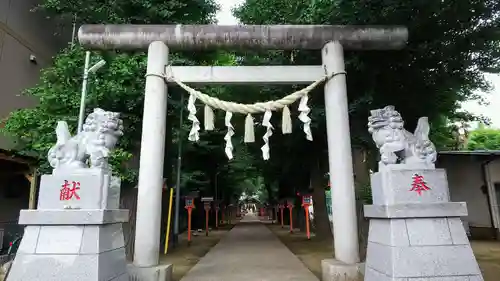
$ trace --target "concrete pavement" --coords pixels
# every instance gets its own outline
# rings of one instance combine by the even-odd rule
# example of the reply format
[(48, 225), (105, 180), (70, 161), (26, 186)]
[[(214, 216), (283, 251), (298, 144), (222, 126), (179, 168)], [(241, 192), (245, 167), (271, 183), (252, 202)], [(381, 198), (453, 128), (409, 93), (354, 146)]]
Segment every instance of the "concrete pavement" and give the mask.
[(314, 274), (306, 268), (304, 264), (265, 226), (259, 220), (255, 214), (247, 214), (240, 222), (187, 273), (180, 281), (318, 281)]

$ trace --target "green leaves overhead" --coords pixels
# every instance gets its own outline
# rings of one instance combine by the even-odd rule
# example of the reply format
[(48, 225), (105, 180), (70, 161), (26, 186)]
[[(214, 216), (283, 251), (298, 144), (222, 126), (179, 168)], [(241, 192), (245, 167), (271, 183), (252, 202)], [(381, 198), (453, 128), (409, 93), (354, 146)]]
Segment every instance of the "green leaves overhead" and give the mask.
[[(39, 158), (43, 173), (49, 168), (45, 158), (48, 150), (55, 142), (54, 129), (58, 120), (67, 121), (71, 130), (75, 130), (78, 116), (85, 52), (82, 48), (76, 46), (61, 51), (54, 59), (53, 66), (43, 70), (39, 84), (31, 89), (27, 89), (24, 94), (39, 100), (38, 106), (33, 109), (24, 109), (11, 113), (2, 131), (11, 136), (16, 143), (16, 150), (21, 154), (26, 154)], [(146, 64), (146, 54), (142, 52), (129, 53), (115, 52), (93, 52), (91, 66), (102, 58), (108, 63), (96, 73), (91, 74), (89, 78), (87, 100), (86, 104), (87, 114), (95, 107), (121, 112), (124, 121), (125, 135), (120, 139), (118, 148), (111, 159), (111, 164), (128, 184), (135, 185), (140, 140), (142, 124), (143, 100)], [(152, 23), (160, 24), (167, 23), (212, 23), (217, 7), (213, 0), (200, 1), (196, 0), (180, 1), (139, 1), (135, 0), (119, 1), (73, 1), (43, 0), (38, 8), (52, 17), (65, 23), (72, 22), (76, 14), (77, 25), (81, 23), (108, 23), (112, 24), (129, 23), (141, 24)], [(172, 89), (169, 93), (169, 126), (174, 127), (179, 104), (171, 101), (178, 100), (179, 89)], [(170, 61), (176, 65), (197, 64), (193, 59), (185, 54), (171, 54)], [(204, 58), (211, 59), (211, 55)], [(177, 156), (171, 153), (172, 158)], [(197, 57), (203, 57), (202, 53)], [(134, 155), (134, 160), (130, 161)], [(171, 142), (170, 138), (166, 141)]]
[[(500, 2), (491, 0), (456, 1), (406, 0), (402, 1), (386, 0), (292, 0), (288, 1), (274, 0), (248, 0), (233, 12), (245, 24), (319, 24), (362, 25), (405, 25), (409, 31), (409, 41), (406, 49), (391, 51), (345, 51), (345, 57), (350, 107), (351, 136), (354, 144), (370, 148), (372, 142), (366, 131), (366, 120), (370, 109), (382, 107), (389, 104), (395, 105), (405, 119), (407, 129), (413, 130), (419, 116), (428, 116), (432, 124), (432, 136), (438, 148), (460, 148), (456, 141), (456, 130), (452, 122), (463, 119), (456, 115), (460, 102), (478, 98), (476, 90), (485, 91), (490, 89), (482, 71), (498, 72), (500, 48), (497, 27), (500, 23)], [(273, 170), (270, 174), (298, 175), (297, 171), (307, 171), (311, 164), (302, 167), (304, 162), (311, 161), (318, 157), (323, 161), (326, 157), (325, 148), (324, 102), (320, 94), (312, 94), (311, 105), (315, 139), (313, 148), (303, 149), (304, 143), (294, 137), (273, 136), (271, 143)], [(292, 52), (258, 53), (266, 62), (275, 60), (285, 64), (321, 64), (319, 51), (296, 51)], [(289, 92), (288, 87), (274, 88), (274, 97)], [(296, 181), (290, 180), (289, 188)]]
[(53, 17), (72, 21), (75, 15), (78, 23), (97, 24), (172, 24), (178, 23), (189, 24), (212, 23), (218, 8), (214, 0), (170, 0), (166, 1), (162, 0), (128, 0), (124, 1), (106, 0), (90, 0), (86, 1), (68, 0), (44, 0), (38, 7), (47, 12)]
[[(334, 1), (318, 0), (314, 1), (294, 0), (284, 2), (279, 0), (249, 0), (234, 12), (244, 23), (263, 24), (333, 24), (368, 25), (406, 25), (409, 30), (409, 38), (408, 47), (400, 51), (346, 52), (346, 63), (348, 75), (348, 90), (352, 102), (362, 96), (369, 95), (373, 97), (372, 107), (378, 107), (390, 103), (396, 106), (413, 126), (418, 116), (427, 115), (433, 119), (442, 114), (448, 116), (456, 110), (458, 101), (464, 101), (472, 96), (472, 91), (478, 89), (487, 90), (488, 86), (480, 70), (499, 71), (499, 53), (498, 34), (495, 30), (500, 22), (498, 15), (500, 8), (498, 1), (483, 0), (469, 1), (408, 1), (376, 0)], [(309, 53), (298, 51), (294, 60), (303, 63), (318, 63)], [(367, 112), (366, 107), (359, 110)]]
[(486, 127), (483, 126), (479, 128), (470, 132), (469, 138), (467, 142), (467, 150), (500, 150), (500, 130)]
[[(80, 99), (84, 50), (77, 46), (72, 49), (67, 49), (55, 58), (53, 66), (42, 70), (40, 82), (37, 86), (27, 90), (23, 93), (39, 100), (38, 106), (33, 109), (24, 109), (11, 113), (3, 130), (15, 139), (19, 153), (39, 157), (42, 161), (42, 168), (48, 168), (45, 158), (49, 148), (55, 143), (55, 136), (54, 132), (57, 121), (62, 120), (67, 121), (72, 131), (76, 130)], [(126, 130), (125, 135), (120, 141), (120, 146), (114, 157), (115, 167), (122, 167), (120, 163), (129, 159), (140, 134), (140, 125), (141, 120), (144, 79), (138, 79), (145, 70), (145, 57), (120, 54), (113, 59), (113, 63), (108, 64), (98, 72), (93, 74), (89, 78), (89, 85), (86, 105), (88, 114), (94, 107), (100, 107), (113, 111), (123, 112), (122, 116)], [(102, 58), (94, 54), (91, 64), (95, 63)], [(123, 176), (130, 179), (131, 175), (127, 172)]]
[[(366, 119), (370, 109), (393, 104), (404, 117), (408, 130), (412, 131), (419, 116), (429, 116), (433, 127), (432, 138), (440, 148), (458, 148), (455, 137), (457, 128), (449, 124), (471, 117), (456, 115), (459, 102), (478, 98), (477, 90), (487, 91), (489, 87), (481, 71), (499, 72), (499, 49), (497, 28), (500, 23), (500, 2), (491, 0), (450, 1), (416, 0), (248, 0), (234, 14), (245, 24), (339, 24), (362, 25), (406, 25), (409, 30), (409, 41), (406, 49), (393, 51), (345, 52), (351, 129), (353, 144), (369, 148), (372, 142), (366, 131)], [(243, 116), (233, 116), (236, 134), (233, 139), (235, 160), (228, 162), (224, 153), (224, 112), (216, 112), (216, 131), (202, 132), (199, 144), (186, 142), (189, 125), (187, 119), (179, 129), (179, 113), (185, 105), (180, 103), (180, 89), (169, 85), (168, 133), (165, 177), (173, 178), (176, 164), (178, 137), (183, 141), (182, 186), (187, 190), (197, 190), (212, 195), (216, 181), (227, 198), (238, 196), (243, 191), (252, 192), (272, 201), (275, 187), (279, 185), (279, 196), (294, 195), (294, 189), (308, 189), (312, 163), (326, 162), (326, 136), (324, 99), (321, 87), (310, 94), (310, 102), (314, 142), (305, 142), (295, 107), (291, 107), (294, 128), (292, 135), (282, 136), (277, 129), (271, 140), (271, 159), (267, 163), (261, 160), (260, 141), (250, 145), (242, 143)], [(73, 131), (76, 127), (81, 88), (84, 52), (79, 46), (64, 50), (55, 58), (53, 66), (44, 70), (39, 84), (24, 93), (40, 101), (38, 107), (12, 112), (3, 131), (15, 138), (19, 152), (41, 158), (42, 167), (48, 168), (44, 156), (55, 141), (54, 130), (57, 120), (66, 120)], [(122, 112), (126, 131), (112, 160), (112, 164), (125, 180), (133, 184), (136, 177), (142, 122), (144, 79), (146, 56), (143, 52), (129, 53), (118, 52), (92, 53), (92, 64), (103, 58), (108, 64), (90, 77), (87, 104), (88, 111), (95, 107)], [(67, 24), (76, 17), (77, 23), (140, 24), (203, 24), (213, 22), (217, 7), (214, 0), (126, 0), (122, 1), (104, 0), (75, 1), (43, 0), (38, 8)], [(250, 50), (227, 53), (219, 50), (212, 52), (181, 52), (170, 55), (173, 65), (290, 65), (321, 64), (320, 51), (279, 51), (265, 52)], [(245, 103), (275, 99), (296, 90), (296, 86), (235, 86), (205, 86), (201, 91), (222, 99)], [(272, 122), (278, 130), (279, 114), (274, 114)], [(263, 133), (263, 128), (256, 126), (257, 140)], [(259, 123), (263, 116), (254, 116)], [(261, 194), (263, 188), (267, 190), (266, 196)]]

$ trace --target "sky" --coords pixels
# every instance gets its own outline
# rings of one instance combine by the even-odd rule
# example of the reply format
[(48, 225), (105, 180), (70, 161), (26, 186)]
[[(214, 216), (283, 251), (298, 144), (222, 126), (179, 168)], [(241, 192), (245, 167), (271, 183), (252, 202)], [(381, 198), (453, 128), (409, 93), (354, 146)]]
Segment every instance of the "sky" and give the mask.
[[(486, 74), (486, 78), (492, 85), (494, 89), (489, 93), (481, 93), (489, 103), (488, 105), (481, 105), (476, 102), (467, 102), (462, 104), (462, 109), (478, 115), (483, 115), (491, 119), (493, 127), (500, 128), (500, 75), (494, 74)], [(232, 16), (231, 9), (241, 4), (246, 0), (216, 0), (221, 7), (221, 10), (217, 13), (218, 24), (223, 25), (233, 25), (238, 24), (238, 20)], [(473, 128), (477, 124), (471, 124)]]
[(481, 93), (486, 99), (490, 103), (487, 105), (481, 105), (476, 102), (467, 102), (462, 105), (463, 109), (472, 113), (485, 116), (491, 119), (492, 127), (500, 128), (500, 75), (496, 74), (485, 74), (487, 80), (492, 84), (493, 88), (492, 92), (486, 93)]
[(246, 1), (244, 0), (218, 0), (216, 1), (221, 7), (221, 8), (217, 15), (218, 23), (218, 24), (223, 25), (233, 25), (238, 24), (238, 20), (232, 16), (231, 9), (236, 6), (238, 6)]

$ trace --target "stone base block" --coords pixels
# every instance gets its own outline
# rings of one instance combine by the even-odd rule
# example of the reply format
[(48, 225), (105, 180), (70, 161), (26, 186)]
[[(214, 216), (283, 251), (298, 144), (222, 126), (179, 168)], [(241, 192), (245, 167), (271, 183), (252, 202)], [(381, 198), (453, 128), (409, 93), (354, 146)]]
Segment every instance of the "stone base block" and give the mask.
[(96, 225), (28, 225), (25, 229), (24, 235), (20, 245), (9, 275), (7, 281), (31, 281), (35, 280), (46, 281), (66, 281), (70, 280), (87, 281), (124, 281), (128, 280), (126, 268), (126, 258), (123, 232), (121, 222), (116, 224)]
[(364, 211), (365, 217), (370, 218), (418, 218), (441, 217), (464, 217), (468, 215), (467, 207), (465, 202), (449, 202), (447, 203), (410, 203), (391, 205), (364, 205)]
[(365, 281), (418, 281), (476, 281), (483, 280), (480, 270), (460, 219), (456, 218), (408, 218), (406, 219), (371, 219), (370, 225), (366, 263)]
[(370, 224), (366, 262), (365, 281), (482, 281), (483, 279), (460, 217), (467, 215), (466, 203), (460, 202), (449, 202), (449, 192), (445, 169), (436, 169), (432, 166), (426, 167), (417, 167), (412, 164), (379, 165), (380, 171), (372, 175), (371, 179), (373, 200), (373, 205), (365, 206), (365, 216), (370, 218)]
[[(124, 248), (125, 246), (123, 232), (121, 224), (111, 224), (107, 225), (66, 226), (58, 226), (54, 225), (46, 226), (37, 226), (31, 225), (26, 227), (24, 235), (18, 250), (18, 254), (47, 255), (87, 255), (98, 254)], [(125, 255), (123, 257), (125, 262)]]
[(128, 264), (127, 269), (130, 281), (173, 281), (172, 277), (173, 267), (171, 264), (164, 265), (160, 265), (153, 267), (138, 267), (132, 264)]
[(124, 262), (125, 254), (124, 248), (120, 248), (115, 250), (99, 254), (80, 255), (76, 254), (72, 255), (59, 255), (55, 254), (49, 255), (23, 254), (17, 254), (8, 277), (7, 281), (32, 281), (36, 280), (43, 281), (62, 281), (75, 280), (110, 281), (128, 281), (128, 276), (126, 270), (126, 263)]
[(411, 278), (391, 277), (377, 271), (367, 266), (365, 273), (365, 280), (388, 281), (483, 281), (482, 275), (455, 276), (451, 277), (431, 277), (415, 278)]
[[(449, 202), (450, 196), (447, 181), (446, 172), (444, 169), (422, 168), (416, 168), (410, 165), (388, 165), (379, 171), (371, 175), (371, 182), (373, 202), (374, 205), (388, 205), (414, 203), (442, 203)], [(417, 183), (424, 185), (429, 189), (420, 193), (412, 191), (413, 185)]]
[(466, 235), (464, 226), (459, 218), (411, 218), (407, 219), (371, 219), (369, 227), (369, 242), (373, 242), (378, 244), (398, 247), (423, 246), (467, 245), (469, 245), (469, 241)]
[[(61, 170), (55, 169), (52, 175), (42, 175), (40, 182), (40, 188), (37, 209), (75, 209), (118, 209), (120, 197), (120, 178), (112, 176), (109, 170), (96, 168), (81, 168), (83, 169)], [(66, 191), (72, 190), (71, 194)], [(71, 195), (66, 197), (65, 195)]]
[(21, 210), (19, 220), (19, 224), (24, 225), (97, 225), (119, 223), (123, 223), (128, 222), (129, 216), (129, 211), (121, 209), (111, 210), (99, 209), (101, 210), (91, 210), (82, 209), (78, 210)]
[[(369, 242), (368, 247), (367, 259), (366, 263), (368, 267), (376, 271), (391, 277), (411, 278), (434, 277), (446, 278), (456, 276), (473, 276), (481, 274), (470, 245), (425, 246), (407, 247), (395, 247)], [(372, 280), (374, 281), (379, 279), (369, 279), (365, 278), (365, 281)]]
[(322, 268), (322, 281), (362, 281), (363, 279), (364, 267), (364, 263), (359, 263), (354, 265), (350, 264), (346, 264), (342, 262), (335, 259), (328, 259), (326, 260), (322, 260), (321, 264)]

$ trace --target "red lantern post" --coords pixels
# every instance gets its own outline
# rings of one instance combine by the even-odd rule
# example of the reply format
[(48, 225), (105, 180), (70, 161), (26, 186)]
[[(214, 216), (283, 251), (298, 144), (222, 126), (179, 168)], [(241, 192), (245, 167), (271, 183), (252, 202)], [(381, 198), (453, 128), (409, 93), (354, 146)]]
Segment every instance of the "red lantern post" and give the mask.
[(294, 207), (294, 200), (292, 199), (287, 199), (287, 208), (289, 209), (290, 221), (290, 233), (293, 233), (293, 211), (292, 211)]
[(213, 197), (203, 197), (202, 196), (201, 201), (204, 202), (205, 216), (206, 236), (208, 236), (209, 232), (209, 212), (211, 208), (211, 202), (215, 201), (214, 200)]
[(302, 205), (305, 211), (306, 221), (306, 232), (308, 240), (310, 239), (310, 231), (309, 212), (309, 207), (311, 206), (312, 202), (312, 196), (310, 195), (303, 195), (302, 198)]
[(280, 210), (281, 227), (282, 228), (284, 228), (284, 214), (285, 202), (283, 202), (279, 204), (278, 207)]
[(206, 229), (206, 236), (208, 236), (209, 230), (209, 212), (211, 208), (210, 203), (211, 202), (205, 202), (204, 205), (205, 213)]
[(218, 218), (220, 208), (219, 205), (219, 204), (217, 201), (215, 204), (215, 213), (216, 225), (216, 229), (218, 229), (219, 225), (219, 216)]
[(272, 208), (271, 217), (272, 223), (273, 225), (275, 221), (275, 217), (276, 215), (276, 220), (277, 222), (277, 217), (278, 205), (276, 204), (277, 205), (273, 205)]
[(192, 210), (195, 206), (194, 205), (193, 198), (191, 197), (185, 197), (185, 209), (187, 209), (188, 215), (188, 247), (191, 243), (191, 226)]

